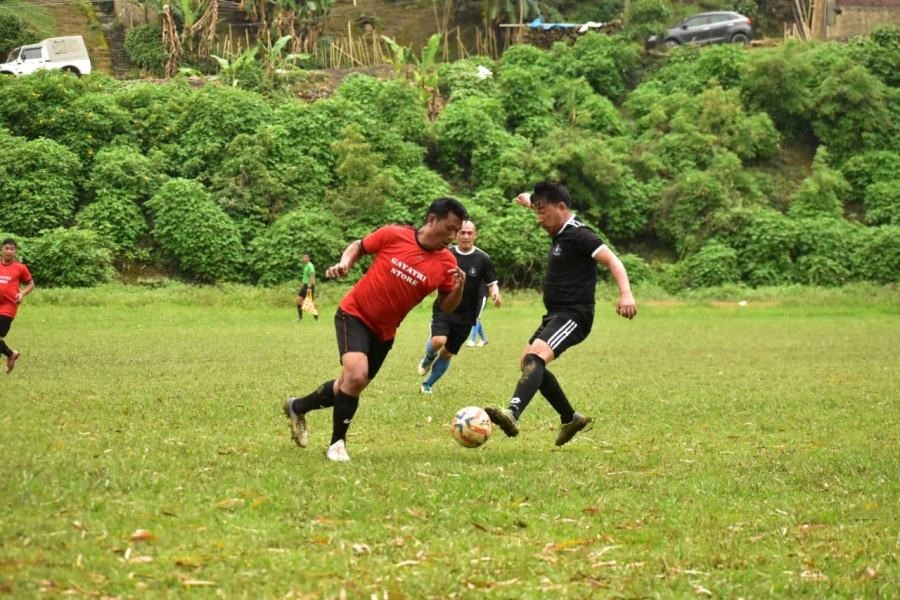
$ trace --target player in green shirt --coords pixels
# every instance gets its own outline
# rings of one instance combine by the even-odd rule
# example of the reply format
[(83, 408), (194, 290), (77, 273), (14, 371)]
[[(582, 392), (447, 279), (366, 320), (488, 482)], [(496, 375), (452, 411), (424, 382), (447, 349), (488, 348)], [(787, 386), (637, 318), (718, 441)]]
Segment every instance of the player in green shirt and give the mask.
[[(303, 304), (308, 295), (312, 301), (315, 297), (315, 292), (316, 278), (314, 265), (310, 262), (310, 258), (308, 254), (302, 255), (303, 268), (301, 282), (301, 287), (298, 293), (297, 308), (299, 321), (303, 319)], [(318, 320), (318, 314), (316, 310), (313, 314), (315, 320)]]

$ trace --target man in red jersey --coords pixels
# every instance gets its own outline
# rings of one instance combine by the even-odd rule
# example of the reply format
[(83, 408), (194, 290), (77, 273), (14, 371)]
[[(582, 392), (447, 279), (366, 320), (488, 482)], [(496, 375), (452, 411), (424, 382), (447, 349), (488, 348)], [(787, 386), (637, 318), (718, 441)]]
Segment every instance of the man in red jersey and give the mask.
[(439, 198), (432, 203), (427, 212), (424, 225), (417, 228), (389, 224), (350, 244), (343, 253), (339, 262), (326, 270), (326, 277), (344, 277), (364, 254), (375, 255), (372, 265), (341, 302), (334, 318), (342, 370), (338, 379), (325, 382), (308, 396), (287, 398), (283, 408), (289, 420), (294, 441), (302, 448), (307, 447), (308, 435), (305, 414), (312, 410), (333, 406), (333, 434), (326, 456), (330, 460), (340, 462), (351, 460), (346, 450), (346, 435), (358, 405), (360, 394), (377, 374), (392, 346), (397, 328), (409, 311), (436, 289), (440, 309), (448, 313), (453, 312), (461, 301), (466, 276), (447, 247), (468, 216), (465, 206), (453, 198)]
[[(8, 238), (3, 241), (0, 257), (0, 353), (6, 357), (6, 373), (11, 372), (21, 353), (8, 347), (5, 341), (5, 337), (8, 333), (18, 310), (18, 306), (22, 301), (35, 287), (30, 272), (26, 266), (16, 260), (17, 244), (13, 239)], [(25, 286), (21, 287), (22, 282)]]

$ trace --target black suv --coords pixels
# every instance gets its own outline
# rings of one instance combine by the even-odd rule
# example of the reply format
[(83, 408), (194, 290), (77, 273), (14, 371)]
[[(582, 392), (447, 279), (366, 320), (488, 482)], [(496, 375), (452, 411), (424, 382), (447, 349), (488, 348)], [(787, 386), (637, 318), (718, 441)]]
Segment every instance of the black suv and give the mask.
[(735, 12), (718, 11), (701, 13), (688, 17), (678, 24), (671, 28), (662, 36), (651, 36), (647, 43), (648, 47), (653, 47), (659, 45), (660, 41), (667, 47), (688, 43), (702, 44), (723, 43), (746, 43), (754, 38), (751, 18)]

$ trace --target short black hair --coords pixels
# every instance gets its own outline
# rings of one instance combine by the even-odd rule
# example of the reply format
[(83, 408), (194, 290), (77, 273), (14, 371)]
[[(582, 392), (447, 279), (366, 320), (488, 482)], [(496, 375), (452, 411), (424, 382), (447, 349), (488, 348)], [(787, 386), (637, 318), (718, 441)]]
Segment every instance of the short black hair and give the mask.
[(7, 238), (3, 240), (2, 244), (0, 244), (0, 246), (11, 245), (18, 249), (18, 246), (16, 242), (13, 238)]
[(433, 201), (426, 213), (426, 222), (428, 215), (435, 214), (440, 219), (445, 219), (451, 212), (459, 217), (462, 222), (470, 219), (467, 211), (463, 204), (457, 199), (450, 197), (442, 197)]
[(564, 203), (566, 207), (571, 208), (572, 204), (570, 195), (566, 187), (560, 184), (546, 181), (543, 181), (536, 184), (531, 195), (532, 204), (543, 202), (554, 204)]

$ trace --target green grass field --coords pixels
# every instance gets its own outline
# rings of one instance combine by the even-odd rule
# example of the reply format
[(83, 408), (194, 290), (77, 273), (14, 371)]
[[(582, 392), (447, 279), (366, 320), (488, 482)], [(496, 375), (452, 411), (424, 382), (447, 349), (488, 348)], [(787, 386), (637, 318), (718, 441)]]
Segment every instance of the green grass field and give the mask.
[(599, 425), (561, 449), (553, 447), (557, 418), (538, 396), (520, 421), (521, 436), (508, 440), (499, 430), (481, 449), (463, 449), (447, 433), (454, 409), (470, 404), (505, 403), (516, 383), (518, 355), (542, 312), (536, 295), (521, 293), (484, 317), (490, 345), (463, 349), (431, 398), (419, 395), (415, 366), (427, 330), (428, 306), (410, 314), (380, 375), (364, 394), (348, 441), (351, 463), (331, 464), (323, 456), (330, 437), (330, 410), (310, 414), (310, 448), (294, 447), (280, 406), (287, 395), (306, 393), (339, 371), (331, 317), (339, 291), (326, 291), (321, 321), (297, 323), (289, 289), (166, 287), (155, 289), (108, 287), (89, 291), (39, 290), (24, 304), (8, 340), (23, 356), (12, 375), (0, 374), (0, 590), (13, 597), (98, 596), (140, 597), (191, 596), (327, 598), (746, 597), (898, 597), (900, 433), (900, 301), (895, 287), (755, 293), (746, 306), (703, 299), (649, 301), (638, 289), (639, 316), (632, 323), (616, 317), (606, 291), (590, 338), (551, 366), (579, 411), (595, 416)]

